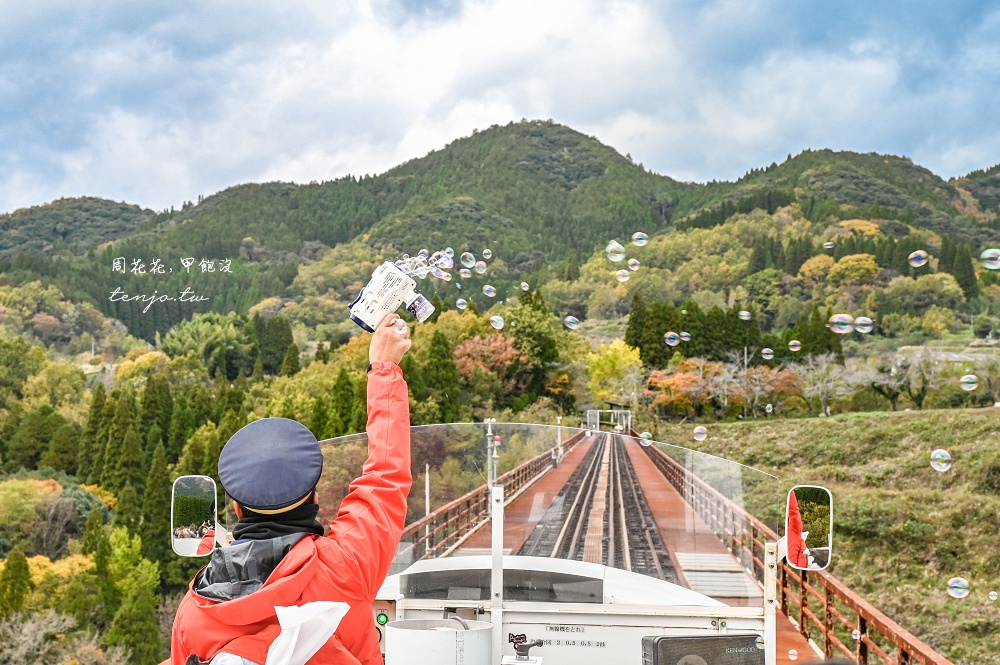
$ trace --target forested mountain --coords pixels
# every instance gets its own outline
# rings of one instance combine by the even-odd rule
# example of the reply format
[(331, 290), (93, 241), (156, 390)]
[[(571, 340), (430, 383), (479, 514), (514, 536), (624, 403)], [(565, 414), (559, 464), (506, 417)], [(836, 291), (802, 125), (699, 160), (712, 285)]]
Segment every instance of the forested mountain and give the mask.
[[(735, 183), (689, 184), (654, 174), (592, 138), (551, 122), (525, 121), (483, 130), (380, 175), (301, 185), (278, 183), (239, 185), (177, 210), (156, 213), (96, 199), (65, 200), (9, 215), (2, 220), (2, 282), (12, 286), (36, 280), (56, 286), (69, 300), (89, 302), (106, 315), (122, 321), (133, 335), (150, 341), (198, 312), (243, 312), (275, 295), (298, 305), (312, 298), (298, 322), (325, 328), (328, 339), (338, 336), (329, 326), (332, 308), (340, 308), (366, 280), (370, 262), (451, 246), (458, 252), (491, 249), (499, 261), (492, 275), (501, 291), (525, 279), (534, 286), (574, 274), (574, 265), (595, 255), (612, 238), (625, 239), (638, 229), (652, 236), (719, 227), (735, 216), (761, 208), (767, 215), (790, 205), (811, 223), (813, 235), (849, 219), (874, 220), (881, 236), (897, 240), (927, 230), (926, 240), (939, 250), (943, 237), (967, 246), (973, 256), (999, 238), (1000, 176), (997, 167), (948, 182), (903, 157), (809, 150), (778, 164), (752, 170)], [(186, 288), (204, 300), (168, 301), (146, 310), (141, 302), (111, 302), (116, 287), (124, 294), (178, 294)], [(442, 300), (459, 296), (457, 286), (438, 285)], [(582, 312), (588, 303), (576, 302), (573, 311)], [(122, 259), (124, 270), (114, 270), (115, 259)], [(181, 259), (194, 259), (194, 266), (182, 266)]]

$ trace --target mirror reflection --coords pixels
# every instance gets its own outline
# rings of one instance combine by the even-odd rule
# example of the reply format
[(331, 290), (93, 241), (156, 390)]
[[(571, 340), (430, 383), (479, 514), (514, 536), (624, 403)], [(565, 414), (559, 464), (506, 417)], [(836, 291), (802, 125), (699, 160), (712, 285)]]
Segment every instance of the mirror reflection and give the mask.
[(832, 550), (832, 496), (829, 490), (823, 487), (802, 485), (792, 488), (788, 495), (785, 528), (788, 564), (794, 568), (802, 570), (823, 570), (830, 565)]
[(216, 496), (216, 483), (212, 478), (205, 476), (181, 476), (175, 480), (173, 486), (171, 516), (171, 539), (173, 551), (180, 556), (193, 557), (209, 555), (215, 546), (217, 517)]

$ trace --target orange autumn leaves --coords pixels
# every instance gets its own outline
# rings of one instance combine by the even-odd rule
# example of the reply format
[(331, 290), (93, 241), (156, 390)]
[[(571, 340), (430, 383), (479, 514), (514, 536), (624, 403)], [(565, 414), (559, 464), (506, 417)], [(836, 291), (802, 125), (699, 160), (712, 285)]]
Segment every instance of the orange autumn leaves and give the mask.
[(694, 415), (712, 400), (732, 406), (745, 407), (755, 413), (766, 404), (779, 404), (790, 398), (802, 396), (801, 375), (787, 369), (775, 369), (764, 366), (750, 367), (745, 371), (720, 362), (711, 362), (696, 358), (682, 361), (675, 370), (654, 370), (648, 379), (645, 395), (655, 407), (673, 415)]

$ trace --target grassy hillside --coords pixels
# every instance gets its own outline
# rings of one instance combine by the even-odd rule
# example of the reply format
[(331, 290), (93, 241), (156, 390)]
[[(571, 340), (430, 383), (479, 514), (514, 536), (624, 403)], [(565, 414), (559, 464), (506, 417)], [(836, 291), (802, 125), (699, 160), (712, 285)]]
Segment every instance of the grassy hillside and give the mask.
[[(793, 484), (819, 484), (830, 488), (834, 496), (835, 516), (833, 574), (911, 632), (958, 664), (989, 665), (1000, 663), (1000, 601), (989, 600), (989, 591), (1000, 591), (1000, 551), (996, 546), (1000, 525), (1000, 459), (995, 442), (1000, 428), (1000, 409), (992, 409), (889, 413), (863, 413), (821, 418), (708, 425), (708, 437), (699, 443), (692, 438), (693, 425), (658, 425), (655, 438), (735, 460), (779, 476), (784, 492)], [(964, 577), (970, 583), (970, 594), (964, 599), (951, 598), (946, 589), (951, 577)], [(931, 451), (940, 448), (950, 452), (954, 466), (944, 473), (930, 466)], [(773, 518), (782, 506), (755, 510)]]
[(152, 219), (153, 213), (138, 206), (90, 197), (57, 200), (51, 203), (0, 215), (0, 256), (22, 252), (35, 253), (69, 252), (79, 254), (95, 248), (103, 243), (118, 239), (134, 232)]

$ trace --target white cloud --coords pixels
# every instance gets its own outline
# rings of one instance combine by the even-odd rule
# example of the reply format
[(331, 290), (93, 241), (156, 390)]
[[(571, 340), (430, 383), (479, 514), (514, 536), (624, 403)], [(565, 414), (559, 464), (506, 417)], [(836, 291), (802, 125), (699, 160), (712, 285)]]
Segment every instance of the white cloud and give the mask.
[[(998, 162), (998, 110), (989, 113), (990, 83), (996, 84), (1000, 47), (994, 38), (1000, 12), (983, 16), (980, 26), (946, 48), (926, 48), (933, 26), (901, 28), (884, 23), (831, 25), (795, 33), (772, 0), (689, 4), (651, 0), (468, 0), (454, 9), (408, 15), (389, 0), (361, 3), (302, 2), (293, 6), (213, 1), (190, 7), (40, 0), (35, 10), (18, 10), (0, 35), (18, 46), (0, 50), (0, 88), (13, 93), (0, 99), (0, 140), (10, 147), (0, 163), (0, 210), (71, 195), (99, 195), (161, 209), (240, 182), (270, 180), (322, 181), (346, 174), (378, 173), (482, 128), (522, 118), (550, 118), (595, 136), (653, 170), (684, 180), (729, 179), (809, 146), (909, 154), (945, 176)], [(45, 47), (33, 51), (10, 28), (41, 33)]]

